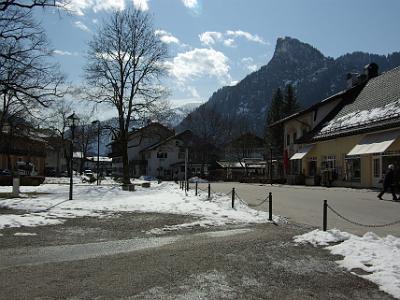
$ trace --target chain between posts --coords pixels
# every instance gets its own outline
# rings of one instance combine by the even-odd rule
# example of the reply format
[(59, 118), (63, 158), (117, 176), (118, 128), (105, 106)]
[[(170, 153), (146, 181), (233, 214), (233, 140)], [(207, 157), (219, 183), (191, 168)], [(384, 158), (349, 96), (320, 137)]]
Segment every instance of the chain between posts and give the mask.
[(380, 225), (374, 224), (363, 224), (349, 219), (338, 212), (334, 209), (333, 209), (328, 203), (327, 208), (339, 217), (348, 222), (354, 225), (360, 226), (363, 227), (376, 228), (394, 226), (392, 225), (400, 224), (400, 220), (385, 224), (378, 224)]

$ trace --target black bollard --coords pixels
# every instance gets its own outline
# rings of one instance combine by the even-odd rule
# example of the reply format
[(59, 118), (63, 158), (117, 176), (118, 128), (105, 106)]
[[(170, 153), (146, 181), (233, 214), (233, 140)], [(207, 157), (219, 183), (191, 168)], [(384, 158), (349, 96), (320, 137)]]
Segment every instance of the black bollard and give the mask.
[(327, 206), (328, 208), (327, 200), (324, 200), (323, 205), (323, 231), (327, 231)]
[(270, 221), (274, 220), (272, 218), (272, 192), (269, 192), (269, 221)]
[(196, 182), (195, 185), (195, 194), (197, 197), (198, 193), (198, 182)]
[(209, 183), (208, 185), (208, 199), (210, 199), (211, 193), (211, 187)]
[(232, 188), (232, 208), (234, 208), (235, 196), (235, 188)]

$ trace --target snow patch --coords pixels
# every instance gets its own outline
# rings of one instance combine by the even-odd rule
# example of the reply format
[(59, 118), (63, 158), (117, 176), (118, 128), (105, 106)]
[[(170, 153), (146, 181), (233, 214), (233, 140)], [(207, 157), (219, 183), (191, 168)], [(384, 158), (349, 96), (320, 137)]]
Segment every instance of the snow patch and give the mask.
[(295, 243), (304, 243), (308, 242), (314, 245), (326, 245), (333, 242), (343, 242), (341, 244), (326, 247), (332, 254), (344, 256), (343, 260), (336, 262), (341, 266), (350, 271), (354, 269), (360, 269), (370, 274), (367, 275), (357, 275), (373, 282), (377, 284), (381, 290), (397, 298), (400, 298), (400, 238), (389, 235), (382, 238), (371, 232), (366, 233), (361, 237), (334, 229), (326, 232), (315, 230), (300, 236), (294, 236)]
[(18, 232), (13, 234), (15, 235), (13, 236), (37, 236), (37, 233), (30, 233), (22, 232)]

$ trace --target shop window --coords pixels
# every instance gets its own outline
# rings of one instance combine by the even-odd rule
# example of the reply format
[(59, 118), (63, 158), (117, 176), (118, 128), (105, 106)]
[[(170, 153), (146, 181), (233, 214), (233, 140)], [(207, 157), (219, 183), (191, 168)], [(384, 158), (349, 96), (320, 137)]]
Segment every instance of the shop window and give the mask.
[(345, 180), (347, 181), (351, 181), (360, 182), (361, 174), (361, 161), (360, 157), (346, 157), (345, 160)]
[(334, 155), (329, 155), (327, 156), (323, 156), (321, 163), (321, 170), (335, 170), (336, 168), (336, 156)]
[(293, 159), (295, 160), (290, 160), (290, 171), (291, 175), (298, 175), (302, 174), (302, 160), (300, 159)]

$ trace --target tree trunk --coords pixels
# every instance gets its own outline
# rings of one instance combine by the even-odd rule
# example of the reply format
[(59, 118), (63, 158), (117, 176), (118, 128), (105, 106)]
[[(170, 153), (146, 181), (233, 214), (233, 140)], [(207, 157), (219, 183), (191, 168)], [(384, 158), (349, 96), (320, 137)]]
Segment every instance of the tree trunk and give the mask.
[(122, 158), (123, 168), (123, 183), (126, 184), (130, 184), (129, 164), (128, 151), (128, 147), (127, 134), (123, 134), (123, 136), (120, 141), (121, 145)]

